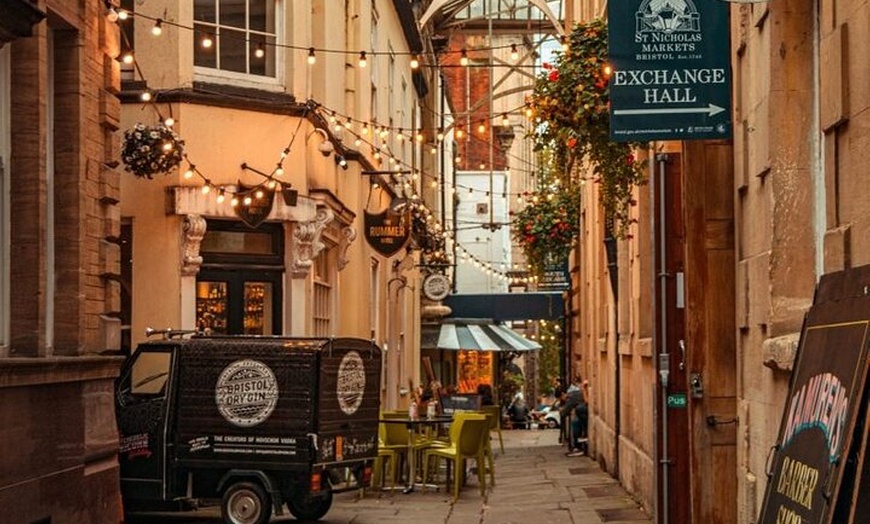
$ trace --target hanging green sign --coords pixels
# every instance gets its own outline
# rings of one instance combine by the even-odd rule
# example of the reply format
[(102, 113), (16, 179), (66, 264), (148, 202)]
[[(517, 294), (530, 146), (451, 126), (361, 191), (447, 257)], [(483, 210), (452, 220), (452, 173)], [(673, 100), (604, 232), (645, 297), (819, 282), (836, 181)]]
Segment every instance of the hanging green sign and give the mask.
[(608, 4), (608, 52), (613, 71), (610, 79), (611, 139), (619, 142), (661, 140), (726, 139), (732, 134), (730, 49), (729, 40), (729, 3), (719, 0), (622, 0)]

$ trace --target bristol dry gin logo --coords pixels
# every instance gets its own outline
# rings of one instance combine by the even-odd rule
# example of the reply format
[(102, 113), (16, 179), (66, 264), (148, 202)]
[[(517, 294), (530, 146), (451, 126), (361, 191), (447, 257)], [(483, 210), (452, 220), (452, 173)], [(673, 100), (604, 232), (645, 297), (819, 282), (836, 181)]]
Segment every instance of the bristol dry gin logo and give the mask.
[(349, 351), (343, 358), (339, 366), (337, 381), (337, 396), (340, 408), (345, 414), (350, 415), (356, 412), (362, 402), (365, 389), (366, 379), (364, 365), (363, 361), (358, 352), (354, 351)]
[(657, 34), (692, 33), (700, 33), (700, 16), (692, 0), (644, 0), (640, 5), (636, 15), (636, 38), (640, 35), (647, 33)]
[(250, 359), (235, 361), (221, 372), (216, 385), (216, 404), (221, 415), (229, 422), (240, 427), (250, 427), (255, 426), (266, 420), (275, 408), (278, 397), (278, 390), (275, 375), (269, 367), (261, 362)]

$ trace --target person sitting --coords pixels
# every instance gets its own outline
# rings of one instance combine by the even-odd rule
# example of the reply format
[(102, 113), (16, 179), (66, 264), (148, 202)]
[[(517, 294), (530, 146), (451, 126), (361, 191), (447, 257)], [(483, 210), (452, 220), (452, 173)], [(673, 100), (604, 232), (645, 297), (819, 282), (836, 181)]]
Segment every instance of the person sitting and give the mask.
[(490, 405), (494, 405), (492, 393), (492, 389), (491, 385), (487, 384), (480, 384), (477, 388), (477, 393), (481, 398), (481, 405), (484, 406)]

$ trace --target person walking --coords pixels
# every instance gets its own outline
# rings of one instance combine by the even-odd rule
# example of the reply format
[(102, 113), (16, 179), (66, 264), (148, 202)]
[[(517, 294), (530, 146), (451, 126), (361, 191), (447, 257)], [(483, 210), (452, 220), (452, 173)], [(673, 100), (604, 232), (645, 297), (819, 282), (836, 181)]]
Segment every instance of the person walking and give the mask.
[(560, 409), (561, 420), (567, 422), (566, 426), (569, 430), (568, 438), (569, 448), (568, 456), (579, 456), (587, 454), (588, 450), (588, 381), (583, 380), (577, 374), (564, 395), (564, 400)]

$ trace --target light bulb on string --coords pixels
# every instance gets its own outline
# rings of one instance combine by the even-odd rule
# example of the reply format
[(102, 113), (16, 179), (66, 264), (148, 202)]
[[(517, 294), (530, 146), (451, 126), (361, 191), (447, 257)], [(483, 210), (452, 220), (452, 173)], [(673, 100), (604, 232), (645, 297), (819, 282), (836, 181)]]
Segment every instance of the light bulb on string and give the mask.
[(518, 50), (516, 44), (511, 44), (511, 52), (510, 56), (513, 61), (515, 61), (519, 59), (519, 55)]
[(206, 49), (212, 48), (213, 44), (213, 40), (210, 34), (206, 33), (207, 34), (204, 34), (201, 40), (201, 46)]
[(356, 138), (354, 142), (355, 146), (355, 147), (359, 147), (362, 143), (362, 141), (360, 138)]
[(144, 91), (140, 94), (140, 100), (143, 102), (148, 102), (152, 100), (152, 94), (148, 90)]
[(207, 184), (203, 186), (202, 185), (201, 192), (204, 195), (209, 194), (211, 189), (210, 185)]
[(422, 132), (418, 132), (416, 135), (416, 138), (417, 142), (423, 142), (424, 140), (424, 136)]
[(277, 184), (275, 180), (269, 180), (267, 184), (267, 187), (270, 189), (275, 189), (275, 188)]
[(190, 179), (194, 176), (195, 170), (195, 166), (192, 164), (190, 164), (187, 170), (183, 173), (183, 177), (186, 179)]
[(245, 196), (242, 201), (243, 205), (248, 206), (252, 203), (253, 199), (249, 196)]
[(151, 31), (152, 35), (155, 36), (160, 36), (162, 33), (162, 19), (158, 18), (155, 22), (154, 26), (152, 26)]
[(415, 70), (419, 68), (420, 64), (419, 60), (418, 55), (413, 55), (410, 62), (410, 67)]
[(276, 176), (282, 176), (284, 173), (285, 172), (283, 168), (282, 164), (279, 163), (276, 167), (274, 174)]
[(258, 45), (254, 53), (256, 58), (263, 58), (265, 55), (265, 50), (263, 46), (263, 44), (258, 44)]
[(466, 49), (464, 47), (461, 51), (460, 60), (460, 65), (463, 66), (468, 66), (469, 62)]
[(230, 204), (232, 207), (237, 207), (239, 202), (237, 197), (233, 196), (231, 199)]
[(443, 141), (444, 137), (444, 134), (442, 129), (439, 129), (437, 133), (436, 137), (439, 142)]
[(168, 117), (164, 120), (164, 124), (166, 127), (170, 127), (174, 126), (175, 122), (174, 118), (172, 117)]
[(359, 60), (359, 67), (361, 68), (365, 68), (367, 64), (367, 60), (366, 53), (365, 51), (360, 51)]
[(124, 21), (128, 19), (129, 17), (129, 12), (123, 9), (119, 9), (117, 10), (118, 18), (120, 21)]
[(308, 51), (307, 62), (310, 66), (316, 63), (316, 59), (315, 50), (313, 47), (310, 47)]
[(501, 125), (506, 127), (510, 125), (510, 122), (506, 113), (503, 113), (502, 116)]
[(134, 58), (133, 53), (128, 51), (122, 56), (122, 61), (123, 63), (128, 65), (133, 64), (134, 60)]
[(220, 189), (218, 194), (216, 198), (216, 202), (220, 204), (224, 202), (225, 200), (225, 193), (224, 189)]
[(486, 130), (486, 126), (484, 122), (481, 122), (478, 127), (478, 132), (481, 134), (485, 134)]
[(560, 37), (561, 48), (563, 52), (567, 52), (569, 50), (569, 46), (567, 37), (563, 35), (563, 36)]

